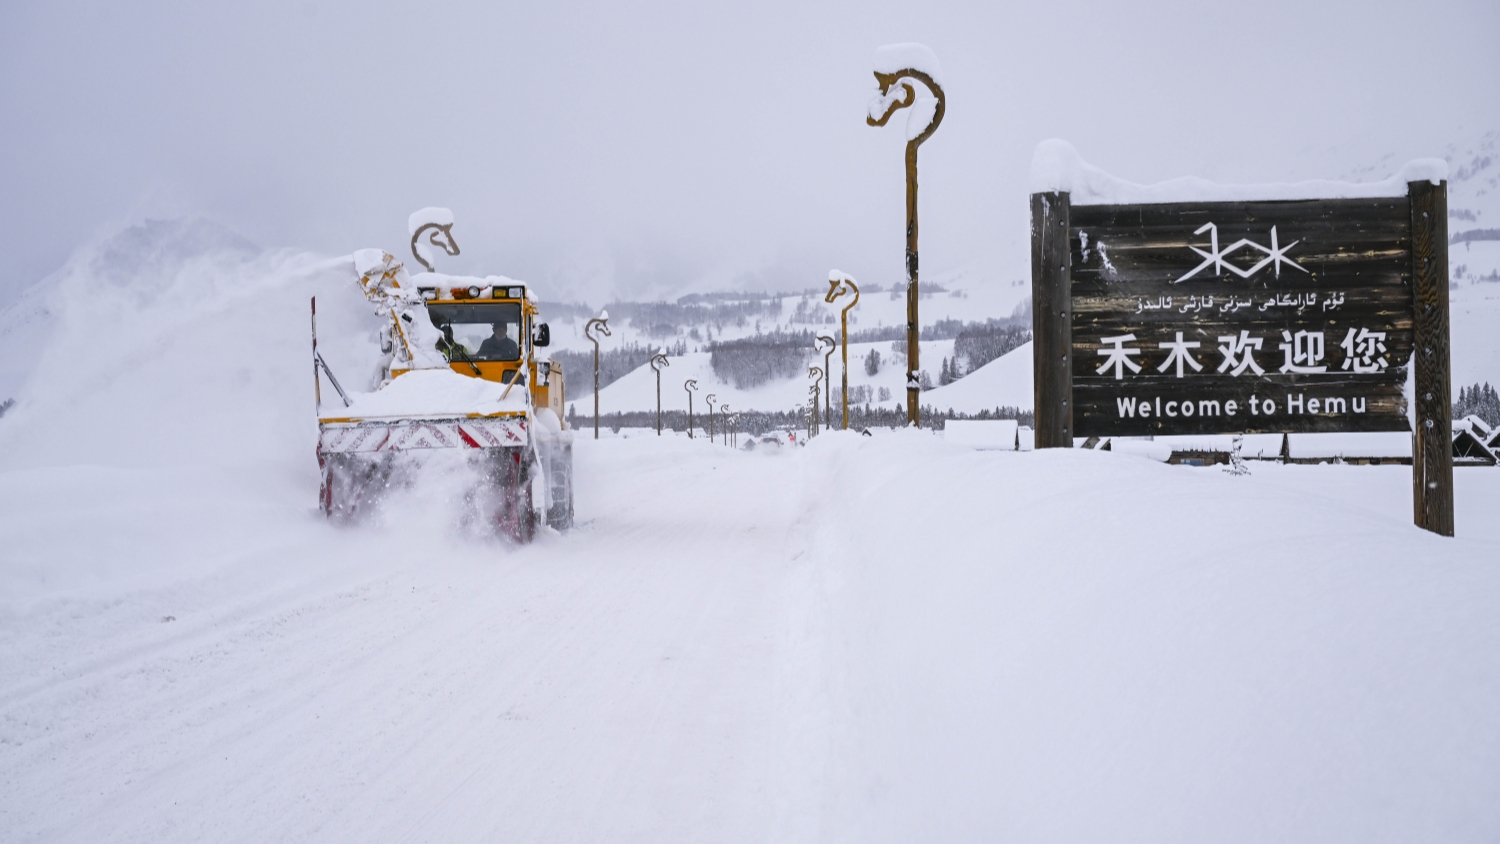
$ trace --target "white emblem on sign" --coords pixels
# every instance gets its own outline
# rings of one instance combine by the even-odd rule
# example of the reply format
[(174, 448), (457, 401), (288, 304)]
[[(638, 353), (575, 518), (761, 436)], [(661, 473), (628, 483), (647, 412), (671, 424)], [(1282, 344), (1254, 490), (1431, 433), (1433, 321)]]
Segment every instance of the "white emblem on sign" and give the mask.
[[(1189, 248), (1204, 259), (1199, 265), (1172, 283), (1180, 283), (1211, 267), (1217, 276), (1227, 270), (1243, 278), (1248, 278), (1269, 264), (1274, 265), (1275, 274), (1278, 279), (1283, 264), (1311, 274), (1294, 260), (1286, 257), (1286, 252), (1301, 241), (1294, 241), (1283, 247), (1279, 245), (1277, 229), (1273, 226), (1270, 233), (1271, 244), (1268, 248), (1245, 237), (1220, 250), (1216, 224), (1209, 222), (1195, 230), (1194, 234), (1210, 233), (1210, 251), (1205, 251), (1189, 244)], [(1266, 256), (1247, 270), (1225, 263), (1224, 259), (1244, 247), (1254, 248)]]

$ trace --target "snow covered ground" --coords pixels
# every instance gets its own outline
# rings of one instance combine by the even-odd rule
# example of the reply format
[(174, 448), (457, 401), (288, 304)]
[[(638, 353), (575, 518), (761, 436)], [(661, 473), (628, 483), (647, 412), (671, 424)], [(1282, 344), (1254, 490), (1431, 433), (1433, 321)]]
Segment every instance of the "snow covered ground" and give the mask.
[(0, 500), (11, 515), (0, 528), (0, 820), (9, 840), (665, 840), (1406, 841), (1442, 830), (1444, 840), (1483, 841), (1500, 834), (1500, 623), (1500, 528), (1491, 515), (1500, 496), (1500, 471), (1459, 471), (1458, 539), (1444, 540), (1409, 526), (1409, 471), (1398, 467), (1257, 467), (1248, 479), (1099, 452), (973, 453), (926, 434), (833, 435), (791, 452), (746, 454), (679, 437), (583, 439), (578, 450), (580, 528), (519, 550), (461, 537), (441, 517), (454, 499), (438, 485), (379, 524), (340, 530), (317, 518), (307, 450), (264, 464), (161, 470), (85, 466), (0, 472)]

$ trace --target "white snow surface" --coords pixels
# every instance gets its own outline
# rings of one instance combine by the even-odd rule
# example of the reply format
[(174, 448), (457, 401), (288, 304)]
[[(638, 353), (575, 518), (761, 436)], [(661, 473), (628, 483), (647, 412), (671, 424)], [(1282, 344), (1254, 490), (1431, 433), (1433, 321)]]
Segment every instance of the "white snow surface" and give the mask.
[(1346, 432), (1313, 434), (1295, 433), (1287, 435), (1288, 456), (1293, 459), (1346, 458), (1365, 458), (1410, 459), (1412, 455), (1412, 434), (1408, 432)]
[(948, 443), (980, 449), (1015, 451), (1018, 445), (1018, 423), (1014, 420), (950, 420), (945, 423), (943, 438)]
[(890, 74), (898, 73), (904, 70), (915, 70), (926, 74), (940, 85), (944, 84), (941, 66), (934, 51), (925, 44), (914, 42), (907, 42), (884, 45), (876, 49), (872, 68), (877, 73)]
[(331, 526), (318, 513), (308, 318), (309, 291), (347, 283), (350, 262), (274, 253), (183, 261), (109, 285), (80, 267), (48, 302), (56, 324), (16, 408), (0, 420), (0, 821), (5, 841), (1022, 841), (1283, 842), (1492, 841), (1500, 836), (1500, 627), (1493, 608), (1500, 602), (1500, 470), (1455, 471), (1458, 538), (1446, 539), (1412, 528), (1409, 468), (1257, 464), (1246, 478), (1099, 451), (977, 452), (922, 431), (824, 434), (806, 447), (740, 452), (679, 436), (576, 438), (577, 529), (517, 549), (473, 533), (457, 518), (473, 476), (442, 459), (366, 524)]
[(415, 234), (423, 225), (434, 224), (441, 226), (450, 226), (454, 224), (454, 215), (450, 209), (442, 207), (426, 207), (412, 213), (409, 217), (409, 223), (408, 234)]
[(321, 415), (325, 417), (344, 417), (375, 418), (408, 416), (489, 415), (508, 411), (525, 412), (527, 388), (520, 383), (506, 395), (507, 385), (460, 374), (450, 369), (413, 370), (401, 375), (379, 390), (367, 393), (350, 393), (351, 405), (346, 408), (336, 394), (324, 394)]
[(1424, 158), (1408, 162), (1388, 179), (1372, 182), (1347, 182), (1328, 180), (1310, 180), (1293, 183), (1272, 183), (1253, 185), (1225, 185), (1194, 177), (1183, 177), (1151, 185), (1142, 185), (1119, 179), (1084, 161), (1072, 144), (1058, 139), (1049, 139), (1038, 144), (1034, 150), (1031, 168), (1031, 192), (1069, 192), (1072, 205), (1145, 204), (1175, 202), (1205, 202), (1394, 197), (1407, 195), (1409, 182), (1427, 180), (1435, 184), (1448, 178), (1448, 163), (1442, 158)]

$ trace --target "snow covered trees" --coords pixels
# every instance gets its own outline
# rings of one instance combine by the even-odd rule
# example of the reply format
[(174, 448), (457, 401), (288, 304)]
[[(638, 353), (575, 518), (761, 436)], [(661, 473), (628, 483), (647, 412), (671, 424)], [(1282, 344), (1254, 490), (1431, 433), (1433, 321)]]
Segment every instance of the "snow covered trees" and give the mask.
[(710, 364), (718, 377), (740, 389), (752, 388), (779, 379), (790, 378), (805, 370), (812, 353), (813, 336), (806, 332), (778, 332), (756, 335), (735, 340), (713, 343), (710, 348)]
[(1453, 419), (1461, 419), (1470, 415), (1476, 415), (1492, 426), (1500, 426), (1500, 396), (1494, 388), (1487, 382), (1482, 385), (1477, 383), (1471, 387), (1460, 387), (1458, 399), (1453, 406)]
[(1013, 320), (1002, 321), (993, 319), (982, 323), (972, 323), (957, 334), (954, 346), (953, 378), (956, 380), (1028, 342), (1031, 338), (1030, 331)]

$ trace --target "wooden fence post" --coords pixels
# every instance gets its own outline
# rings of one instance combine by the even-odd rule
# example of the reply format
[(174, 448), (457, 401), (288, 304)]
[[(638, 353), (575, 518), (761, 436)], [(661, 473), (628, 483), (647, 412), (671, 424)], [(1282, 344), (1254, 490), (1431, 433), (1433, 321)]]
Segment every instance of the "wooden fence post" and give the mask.
[(1414, 302), (1414, 338), (1413, 359), (1416, 406), (1413, 449), (1414, 521), (1418, 527), (1446, 536), (1454, 536), (1454, 513), (1452, 452), (1448, 250), (1446, 182), (1435, 185), (1426, 180), (1408, 183), (1412, 235), (1411, 268)]
[(1070, 402), (1072, 390), (1071, 353), (1070, 194), (1062, 191), (1031, 194), (1031, 229), (1035, 448), (1071, 448), (1073, 444), (1073, 409)]

